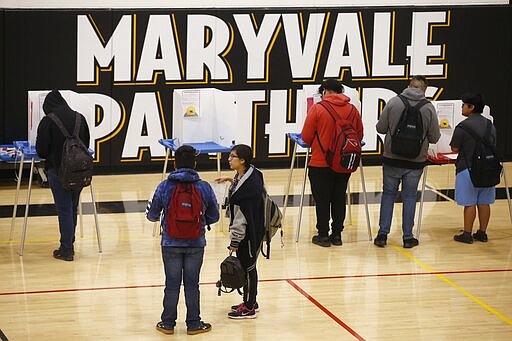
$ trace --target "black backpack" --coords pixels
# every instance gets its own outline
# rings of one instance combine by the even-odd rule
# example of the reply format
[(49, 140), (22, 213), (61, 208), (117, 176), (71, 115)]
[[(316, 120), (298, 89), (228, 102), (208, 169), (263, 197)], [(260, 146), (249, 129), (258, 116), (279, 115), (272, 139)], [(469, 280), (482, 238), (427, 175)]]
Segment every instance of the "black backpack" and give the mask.
[(425, 99), (420, 100), (415, 106), (411, 106), (406, 98), (401, 95), (397, 95), (401, 99), (405, 106), (400, 118), (399, 122), (395, 131), (391, 136), (391, 147), (392, 153), (401, 156), (408, 158), (415, 158), (420, 154), (423, 143), (426, 136), (423, 136), (423, 122), (421, 117), (420, 108), (429, 102)]
[(81, 122), (81, 115), (76, 112), (75, 126), (73, 134), (71, 136), (60, 119), (55, 114), (51, 113), (47, 116), (53, 120), (65, 137), (65, 141), (64, 141), (60, 166), (58, 170), (58, 175), (63, 187), (68, 190), (77, 190), (90, 185), (92, 180), (93, 172), (93, 159), (86, 147), (79, 137), (80, 126)]
[(466, 132), (470, 134), (475, 141), (475, 148), (473, 154), (473, 160), (470, 166), (466, 157), (466, 162), (469, 169), (471, 180), (475, 188), (476, 187), (492, 187), (497, 185), (500, 183), (501, 173), (503, 168), (496, 154), (496, 151), (493, 145), (487, 141), (489, 136), (491, 136), (491, 131), (492, 123), (487, 119), (487, 124), (486, 131), (483, 138), (478, 135), (474, 130), (461, 124), (459, 127)]
[(239, 259), (231, 254), (230, 251), (230, 255), (226, 257), (220, 265), (221, 274), (220, 276), (220, 280), (215, 284), (218, 289), (218, 296), (220, 296), (221, 292), (228, 293), (232, 292), (236, 290), (241, 294), (242, 294), (240, 289), (247, 283), (247, 272), (243, 267)]

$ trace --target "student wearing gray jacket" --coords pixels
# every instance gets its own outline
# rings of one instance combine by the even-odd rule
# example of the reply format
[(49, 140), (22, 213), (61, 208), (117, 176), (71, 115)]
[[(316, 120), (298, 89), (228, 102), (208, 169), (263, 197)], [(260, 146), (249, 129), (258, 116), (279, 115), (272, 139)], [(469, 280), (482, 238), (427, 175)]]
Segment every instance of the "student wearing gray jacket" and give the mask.
[(418, 240), (414, 237), (412, 231), (414, 224), (414, 219), (418, 184), (427, 160), (427, 152), (429, 143), (436, 143), (440, 137), (440, 130), (436, 111), (432, 103), (427, 103), (419, 109), (422, 121), (424, 139), (422, 143), (417, 156), (409, 157), (398, 155), (392, 152), (392, 135), (396, 132), (403, 112), (405, 108), (405, 104), (399, 96), (403, 97), (413, 107), (425, 98), (425, 92), (427, 88), (426, 78), (422, 76), (413, 76), (408, 87), (398, 96), (391, 98), (385, 106), (376, 125), (377, 133), (386, 134), (384, 142), (383, 163), (383, 190), (381, 202), (378, 234), (374, 241), (375, 246), (385, 247), (391, 226), (394, 204), (400, 183), (402, 183), (401, 197), (403, 202), (402, 218), (403, 248), (411, 248), (419, 244)]

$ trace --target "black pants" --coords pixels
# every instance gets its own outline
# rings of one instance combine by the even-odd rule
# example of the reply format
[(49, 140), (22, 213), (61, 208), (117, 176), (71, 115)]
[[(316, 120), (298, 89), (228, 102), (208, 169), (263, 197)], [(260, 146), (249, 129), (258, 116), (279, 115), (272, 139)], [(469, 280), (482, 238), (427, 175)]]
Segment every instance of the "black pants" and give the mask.
[(351, 173), (337, 173), (328, 168), (309, 167), (308, 176), (310, 181), (312, 194), (315, 201), (316, 216), (317, 220), (316, 227), (318, 231), (318, 235), (324, 237), (329, 235), (329, 223), (332, 216), (332, 221), (331, 226), (333, 235), (338, 235), (343, 231), (346, 212), (346, 194), (347, 186)]
[(257, 260), (260, 250), (259, 248), (254, 251), (252, 251), (248, 243), (244, 240), (240, 245), (237, 254), (237, 258), (239, 258), (242, 265), (246, 270), (247, 274), (247, 284), (243, 288), (243, 300), (246, 307), (252, 308), (256, 302), (258, 281), (258, 277), (256, 265)]

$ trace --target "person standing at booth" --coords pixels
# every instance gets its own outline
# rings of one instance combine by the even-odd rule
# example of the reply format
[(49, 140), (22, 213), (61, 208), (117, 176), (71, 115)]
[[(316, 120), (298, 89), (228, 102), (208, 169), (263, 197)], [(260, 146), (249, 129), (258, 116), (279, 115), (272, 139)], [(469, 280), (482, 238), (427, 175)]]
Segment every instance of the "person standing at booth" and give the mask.
[(39, 157), (45, 159), (45, 169), (48, 175), (48, 180), (54, 200), (59, 222), (60, 240), (60, 244), (59, 248), (53, 251), (53, 257), (60, 260), (69, 261), (74, 261), (74, 250), (75, 232), (77, 221), (77, 211), (80, 193), (82, 189), (69, 190), (64, 188), (58, 176), (58, 172), (61, 162), (64, 142), (66, 138), (54, 121), (47, 115), (51, 113), (55, 114), (69, 132), (73, 132), (75, 127), (76, 115), (80, 115), (80, 127), (78, 137), (88, 149), (90, 136), (88, 124), (84, 116), (71, 109), (58, 90), (52, 90), (45, 98), (43, 105), (43, 110), (46, 116), (42, 118), (37, 129), (36, 146), (36, 150)]
[[(332, 170), (328, 165), (324, 151), (329, 146), (333, 137), (335, 122), (326, 108), (318, 102), (309, 109), (302, 129), (301, 136), (304, 142), (311, 146), (312, 155), (308, 165), (308, 176), (310, 181), (312, 194), (315, 201), (316, 223), (317, 235), (313, 236), (312, 243), (323, 247), (338, 246), (342, 245), (341, 234), (343, 230), (346, 211), (346, 193), (348, 183), (351, 173), (338, 173)], [(363, 137), (363, 126), (360, 114), (347, 96), (343, 94), (344, 90), (342, 83), (334, 79), (325, 79), (319, 88), (323, 103), (330, 106), (342, 119), (349, 120), (361, 141)], [(330, 227), (329, 225), (332, 217), (332, 221)]]
[[(458, 242), (470, 244), (475, 240), (482, 242), (488, 242), (488, 237), (486, 232), (490, 217), (490, 204), (494, 204), (496, 191), (495, 186), (483, 187), (475, 187), (472, 181), (469, 170), (471, 167), (478, 141), (475, 138), (479, 138), (487, 141), (487, 143), (495, 148), (496, 144), (496, 129), (491, 121), (481, 115), (484, 108), (484, 102), (481, 94), (477, 94), (467, 93), (462, 96), (462, 115), (467, 118), (457, 125), (454, 131), (450, 144), (452, 151), (458, 153), (456, 165), (455, 200), (458, 205), (464, 206), (463, 220), (464, 224), (464, 231), (460, 234), (453, 236), (454, 240)], [(472, 235), (473, 225), (478, 210), (479, 229)]]
[[(401, 196), (403, 204), (402, 215), (402, 236), (404, 248), (411, 248), (416, 246), (420, 243), (413, 235), (414, 218), (416, 206), (416, 201), (419, 181), (426, 163), (429, 143), (436, 143), (441, 137), (436, 111), (433, 105), (426, 100), (425, 93), (427, 86), (427, 79), (423, 76), (413, 76), (410, 81), (409, 85), (401, 94), (390, 99), (385, 106), (376, 125), (377, 132), (385, 135), (382, 163), (383, 175), (383, 191), (381, 199), (378, 236), (374, 239), (374, 244), (379, 247), (384, 247), (387, 243), (387, 237), (390, 232), (394, 205), (398, 193), (398, 189), (401, 182)], [(406, 107), (414, 107), (419, 104), (419, 117), (414, 124), (421, 124), (423, 128), (418, 137), (417, 154), (404, 156), (405, 152), (391, 142), (400, 125), (402, 116), (407, 114)]]

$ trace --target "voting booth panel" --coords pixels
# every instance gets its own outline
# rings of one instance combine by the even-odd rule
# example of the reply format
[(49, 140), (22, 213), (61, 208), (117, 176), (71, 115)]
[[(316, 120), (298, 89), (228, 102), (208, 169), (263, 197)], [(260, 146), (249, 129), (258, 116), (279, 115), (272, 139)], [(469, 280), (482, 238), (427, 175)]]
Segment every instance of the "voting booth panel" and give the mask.
[[(441, 101), (432, 101), (437, 113), (441, 134), (439, 141), (435, 144), (430, 144), (429, 149), (429, 153), (432, 155), (436, 155), (440, 153), (452, 153), (450, 143), (455, 127), (466, 118), (461, 113), (462, 100), (443, 100)], [(490, 108), (486, 105), (484, 108), (482, 115), (493, 122), (493, 118), (490, 114)]]
[(237, 136), (238, 127), (237, 122), (237, 107), (234, 95), (214, 88), (206, 88), (204, 89), (178, 89), (173, 91), (173, 138), (178, 140), (180, 144), (189, 143), (197, 143), (209, 141), (228, 147), (235, 143)]
[[(43, 109), (43, 105), (46, 95), (52, 90), (38, 90), (36, 91), (28, 91), (28, 137), (29, 145), (35, 145), (37, 134), (37, 129), (40, 121), (45, 115)], [(94, 109), (91, 105), (89, 99), (85, 96), (70, 90), (59, 90), (59, 91), (70, 107), (72, 109), (82, 114), (86, 119), (89, 127), (94, 127), (94, 121), (92, 115), (94, 113)]]
[[(297, 91), (297, 122), (304, 122), (308, 111), (311, 106), (321, 101), (322, 99), (321, 95), (318, 91), (320, 84), (308, 84), (304, 85), (302, 89)], [(357, 90), (349, 87), (343, 83), (344, 90), (343, 94), (350, 98), (350, 103), (354, 105), (361, 114), (361, 103), (359, 99), (359, 94)], [(299, 145), (298, 144), (297, 149), (298, 152), (305, 152), (307, 148), (304, 148)]]

